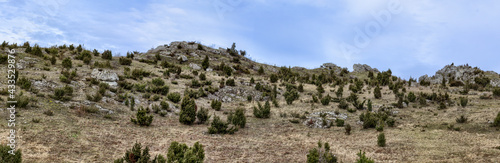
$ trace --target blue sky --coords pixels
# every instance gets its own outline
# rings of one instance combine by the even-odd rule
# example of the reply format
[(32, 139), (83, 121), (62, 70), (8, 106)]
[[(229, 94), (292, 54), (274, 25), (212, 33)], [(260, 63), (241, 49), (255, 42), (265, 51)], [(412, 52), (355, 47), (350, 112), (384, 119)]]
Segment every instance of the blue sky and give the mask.
[(368, 64), (380, 70), (391, 68), (394, 74), (405, 78), (418, 77), (424, 74), (431, 74), (449, 63), (475, 65), (485, 70), (500, 71), (500, 1), (488, 0), (477, 1), (453, 0), (434, 1), (428, 0), (413, 1), (405, 0), (234, 0), (177, 0), (155, 1), (124, 0), (96, 1), (56, 0), (36, 1), (0, 0), (0, 39), (20, 43), (27, 41), (45, 46), (67, 44), (84, 44), (85, 48), (110, 49), (116, 54), (135, 50), (144, 52), (159, 45), (167, 44), (173, 41), (198, 41), (205, 45), (217, 47), (229, 47), (235, 41), (238, 49), (246, 50), (249, 57), (259, 62), (280, 66), (299, 66), (309, 68), (318, 68), (322, 63), (331, 62), (351, 70), (354, 63)]

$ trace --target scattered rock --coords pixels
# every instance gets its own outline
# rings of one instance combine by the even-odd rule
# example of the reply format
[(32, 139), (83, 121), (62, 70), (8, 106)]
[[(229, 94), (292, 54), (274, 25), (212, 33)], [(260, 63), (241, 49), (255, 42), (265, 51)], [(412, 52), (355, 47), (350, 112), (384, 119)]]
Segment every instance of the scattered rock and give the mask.
[(199, 55), (193, 52), (189, 54), (191, 55), (189, 56), (198, 57), (199, 57)]
[(99, 109), (100, 112), (111, 114), (114, 113), (113, 111), (102, 107), (101, 106), (96, 104), (95, 107)]

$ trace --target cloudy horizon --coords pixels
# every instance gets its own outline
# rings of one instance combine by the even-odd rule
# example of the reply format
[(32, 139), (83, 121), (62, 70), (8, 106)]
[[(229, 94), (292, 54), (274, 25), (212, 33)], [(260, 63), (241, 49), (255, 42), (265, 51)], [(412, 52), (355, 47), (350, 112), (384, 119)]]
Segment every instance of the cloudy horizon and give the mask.
[(300, 0), (287, 1), (283, 0), (268, 1), (264, 0), (251, 1), (237, 0), (194, 0), (184, 1), (180, 0), (160, 1), (155, 0), (143, 1), (74, 1), (68, 0), (26, 1), (0, 0), (0, 18), (3, 23), (0, 27), (0, 36), (4, 41), (20, 43), (27, 41), (44, 46), (68, 44), (82, 44), (85, 48), (101, 50), (110, 49), (116, 54), (125, 55), (127, 51), (136, 51), (145, 52), (152, 48), (175, 41), (196, 41), (208, 46), (229, 48), (234, 41), (238, 49), (246, 50), (249, 57), (256, 61), (277, 66), (297, 66), (315, 69), (324, 63), (330, 62), (352, 70), (352, 65), (358, 63), (367, 64), (382, 71), (390, 68), (393, 74), (407, 79), (411, 77), (416, 78), (425, 74), (431, 75), (446, 65), (453, 63), (457, 65), (468, 64), (486, 70), (500, 71), (500, 67), (497, 63), (500, 49), (500, 1), (487, 0), (483, 1), (438, 1), (376, 0), (367, 2), (359, 0), (337, 0), (333, 1), (319, 0), (312, 1)]

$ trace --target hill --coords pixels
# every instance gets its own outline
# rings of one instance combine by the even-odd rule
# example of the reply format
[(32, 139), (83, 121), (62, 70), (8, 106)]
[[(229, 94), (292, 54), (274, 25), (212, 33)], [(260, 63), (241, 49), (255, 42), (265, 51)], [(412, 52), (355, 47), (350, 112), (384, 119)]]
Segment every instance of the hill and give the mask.
[[(176, 141), (194, 147), (184, 150), (193, 155), (202, 146), (205, 162), (303, 162), (318, 157), (325, 160), (328, 151), (341, 162), (353, 162), (359, 159), (357, 152), (366, 151), (366, 156), (378, 162), (498, 162), (500, 153), (500, 87), (500, 76), (496, 72), (484, 71), (477, 67), (448, 65), (431, 77), (425, 75), (417, 79), (405, 80), (393, 75), (390, 69), (382, 72), (367, 65), (355, 64), (351, 72), (332, 63), (326, 63), (315, 69), (296, 67), (279, 67), (255, 62), (245, 57), (246, 51), (237, 50), (234, 44), (231, 48), (212, 48), (196, 42), (174, 42), (143, 52), (130, 52), (125, 56), (114, 56), (112, 51), (100, 51), (85, 48), (80, 45), (66, 45), (43, 47), (26, 43), (20, 46), (3, 42), (0, 60), (2, 83), (8, 85), (9, 51), (15, 49), (17, 73), (16, 78), (16, 146), (22, 150), (22, 159), (26, 162), (111, 162), (131, 154), (126, 154), (137, 142), (148, 148), (152, 160), (158, 154), (172, 159), (171, 148)], [(2, 109), (1, 126), (7, 129), (11, 116), (8, 109)], [(6, 86), (0, 92), (1, 103), (9, 107), (10, 93)], [(330, 150), (311, 150), (318, 146), (318, 141), (328, 144)], [(9, 130), (3, 130), (0, 135), (5, 138), (10, 135)], [(0, 144), (8, 144), (8, 139), (1, 139)], [(379, 138), (384, 133), (383, 145)]]

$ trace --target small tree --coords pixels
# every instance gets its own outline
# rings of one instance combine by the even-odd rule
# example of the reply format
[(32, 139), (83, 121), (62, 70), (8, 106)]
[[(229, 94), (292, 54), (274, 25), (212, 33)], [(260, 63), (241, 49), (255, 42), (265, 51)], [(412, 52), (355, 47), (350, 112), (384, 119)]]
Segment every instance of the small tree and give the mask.
[(62, 62), (62, 66), (67, 69), (71, 69), (72, 67), (72, 62), (70, 58), (65, 58)]
[(264, 73), (264, 69), (262, 65), (260, 67), (259, 65), (258, 73), (259, 75), (263, 75)]
[(500, 87), (495, 87), (492, 92), (495, 97), (500, 97)]
[(460, 105), (465, 108), (467, 106), (468, 102), (468, 98), (466, 97), (460, 97)]
[(253, 109), (253, 113), (255, 117), (260, 118), (269, 118), (270, 116), (270, 105), (269, 101), (265, 101), (267, 102), (265, 104), (263, 108), (259, 102), (258, 103), (258, 108), (254, 106)]
[(324, 106), (329, 105), (330, 101), (331, 101), (331, 97), (328, 95), (324, 97), (321, 99), (321, 101), (322, 105), (326, 105)]
[(409, 92), (407, 98), (408, 101), (411, 102), (415, 102), (416, 100), (416, 96), (413, 92)]
[(358, 158), (356, 162), (359, 163), (374, 163), (374, 160), (370, 158), (366, 157), (365, 152), (360, 150), (358, 154), (357, 154), (359, 158)]
[(112, 52), (109, 50), (105, 50), (102, 54), (101, 56), (103, 58), (101, 59), (112, 60)]
[(350, 124), (346, 124), (344, 127), (345, 129), (345, 133), (348, 135), (350, 135), (351, 131), (352, 128), (351, 128)]
[(175, 141), (173, 142), (172, 142), (168, 150), (167, 157), (167, 162), (170, 163), (176, 162), (181, 163), (199, 163), (203, 162), (205, 156), (203, 147), (204, 146), (197, 142), (192, 146), (194, 147), (189, 147), (185, 144), (181, 144)]
[(132, 122), (141, 126), (150, 126), (152, 122), (153, 118), (153, 116), (151, 115), (148, 116), (147, 114), (149, 109), (147, 108), (145, 109), (141, 107), (137, 110), (136, 117), (137, 118), (131, 118), (131, 122)]
[(171, 92), (173, 93), (168, 93), (167, 98), (171, 101), (175, 103), (177, 103), (181, 100), (180, 95), (181, 97), (180, 93), (176, 92)]
[(313, 149), (309, 150), (309, 154), (307, 156), (307, 163), (336, 163), (337, 161), (337, 157), (333, 154), (331, 153), (329, 144), (328, 143), (322, 144), (320, 140), (318, 143), (318, 147)]
[(386, 146), (386, 142), (385, 135), (384, 133), (380, 133), (378, 137), (377, 144), (379, 147), (384, 147)]
[(205, 70), (209, 67), (210, 63), (209, 65), (209, 59), (208, 55), (206, 55), (202, 63), (202, 67), (204, 71)]
[(217, 100), (212, 100), (211, 103), (211, 108), (217, 111), (220, 111), (221, 110), (222, 102)]
[(495, 127), (500, 127), (500, 112), (499, 112), (494, 120), (493, 124), (491, 125)]
[(153, 160), (150, 160), (149, 148), (147, 147), (146, 147), (141, 151), (142, 147), (140, 143), (135, 143), (131, 150), (127, 150), (124, 157), (118, 159), (113, 162), (116, 163), (121, 163), (125, 162), (130, 163), (149, 163), (147, 162), (156, 163), (164, 163), (167, 161), (161, 154), (156, 156)]
[(245, 110), (246, 109), (241, 108), (237, 108), (235, 112), (236, 113), (231, 112), (228, 117), (228, 121), (235, 125), (236, 126), (241, 127), (239, 128), (244, 128), (246, 123)]
[(214, 117), (210, 127), (208, 127), (208, 133), (211, 134), (234, 134), (234, 133), (237, 129), (233, 127), (232, 127), (228, 129), (228, 123), (221, 120), (219, 116), (216, 116), (214, 113)]
[(270, 78), (270, 82), (272, 83), (276, 83), (278, 80), (278, 76), (275, 74), (271, 74)]
[(374, 96), (376, 99), (380, 99), (382, 97), (381, 90), (381, 89), (378, 85), (375, 89), (374, 87)]
[(185, 96), (182, 100), (181, 105), (181, 110), (179, 116), (179, 122), (180, 122), (187, 125), (191, 125), (196, 119), (196, 113), (197, 107), (195, 103), (194, 99), (190, 98), (189, 96)]
[(200, 124), (204, 124), (210, 117), (208, 114), (208, 110), (203, 108), (201, 108), (196, 114), (196, 116)]

